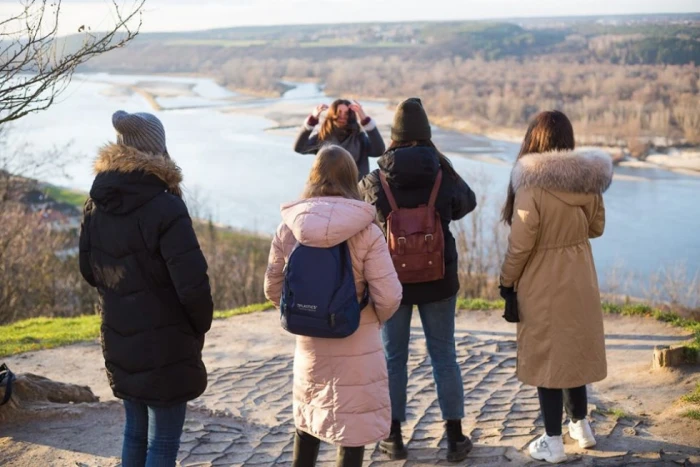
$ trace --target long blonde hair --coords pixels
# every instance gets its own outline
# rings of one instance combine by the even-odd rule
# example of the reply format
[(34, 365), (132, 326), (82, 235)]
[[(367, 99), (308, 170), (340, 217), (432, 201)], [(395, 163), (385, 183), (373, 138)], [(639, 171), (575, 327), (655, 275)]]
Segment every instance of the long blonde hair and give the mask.
[(307, 198), (330, 196), (338, 196), (351, 199), (362, 200), (358, 186), (359, 173), (354, 159), (348, 151), (338, 145), (325, 145), (318, 153), (313, 165), (302, 197)]

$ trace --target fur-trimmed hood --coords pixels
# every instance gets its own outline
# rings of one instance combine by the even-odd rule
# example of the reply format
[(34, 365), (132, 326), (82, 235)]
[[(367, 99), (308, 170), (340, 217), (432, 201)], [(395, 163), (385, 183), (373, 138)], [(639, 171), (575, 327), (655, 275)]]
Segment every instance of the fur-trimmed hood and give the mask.
[(166, 184), (169, 192), (179, 197), (183, 197), (180, 185), (183, 179), (181, 170), (172, 159), (164, 155), (155, 155), (142, 152), (134, 148), (120, 144), (111, 143), (102, 147), (94, 164), (94, 171), (96, 175), (107, 172), (131, 173), (140, 172), (156, 176)]
[(167, 192), (181, 198), (182, 192), (180, 185), (183, 177), (179, 168), (168, 156), (148, 154), (127, 146), (119, 144), (108, 144), (102, 148), (94, 164), (94, 169), (96, 177), (90, 192), (90, 197), (102, 210), (118, 215), (126, 215), (144, 205), (159, 195)]
[(606, 191), (612, 182), (613, 172), (612, 158), (605, 152), (598, 150), (575, 150), (573, 151), (558, 151), (528, 154), (517, 161), (512, 171), (511, 180), (512, 187), (516, 191), (521, 187), (538, 187), (548, 191), (578, 194), (601, 194)]

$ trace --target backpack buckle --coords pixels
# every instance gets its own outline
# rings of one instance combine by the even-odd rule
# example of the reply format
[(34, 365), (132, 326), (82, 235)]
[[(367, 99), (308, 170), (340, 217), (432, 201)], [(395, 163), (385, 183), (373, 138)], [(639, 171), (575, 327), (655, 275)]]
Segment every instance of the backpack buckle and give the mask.
[(398, 245), (398, 252), (400, 255), (404, 254), (405, 249), (406, 239), (405, 237), (398, 237), (397, 241)]

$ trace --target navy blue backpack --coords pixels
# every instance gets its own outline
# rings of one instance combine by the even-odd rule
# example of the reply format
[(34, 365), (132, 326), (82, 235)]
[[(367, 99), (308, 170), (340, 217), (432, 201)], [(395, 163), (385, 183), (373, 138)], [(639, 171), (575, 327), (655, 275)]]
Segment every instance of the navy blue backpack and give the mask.
[(352, 335), (359, 327), (361, 310), (366, 307), (369, 301), (368, 287), (361, 302), (358, 302), (352, 267), (351, 255), (346, 241), (332, 248), (319, 248), (306, 246), (299, 244), (293, 251), (285, 268), (285, 276), (280, 306), (282, 327), (292, 334), (322, 338), (343, 338)]

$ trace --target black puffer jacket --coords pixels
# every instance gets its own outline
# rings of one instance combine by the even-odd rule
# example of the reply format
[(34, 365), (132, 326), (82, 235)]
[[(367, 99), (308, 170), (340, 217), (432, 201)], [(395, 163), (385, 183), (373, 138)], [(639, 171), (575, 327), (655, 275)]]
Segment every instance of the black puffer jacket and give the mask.
[[(391, 211), (389, 203), (380, 183), (378, 170), (382, 170), (385, 174), (398, 206), (402, 208), (412, 208), (428, 202), (440, 164), (437, 152), (434, 148), (427, 146), (418, 146), (387, 151), (378, 161), (379, 169), (372, 172), (360, 182), (360, 189), (365, 201), (376, 206), (378, 219), (386, 235), (386, 218)], [(404, 284), (402, 304), (419, 304), (435, 302), (451, 297), (459, 291), (458, 264), (458, 256), (454, 237), (449, 229), (450, 222), (462, 218), (475, 209), (476, 205), (475, 194), (461, 177), (455, 174), (456, 178), (444, 173), (436, 204), (436, 208), (441, 218), (445, 241), (445, 277), (438, 281), (414, 284)]]
[(103, 352), (110, 384), (116, 397), (140, 402), (155, 406), (170, 406), (194, 399), (203, 393), (207, 385), (207, 373), (201, 357), (205, 334), (211, 327), (213, 308), (206, 262), (201, 251), (180, 191), (181, 174), (174, 162), (167, 157), (147, 155), (127, 146), (112, 144), (102, 149), (95, 165), (96, 177), (86, 206), (80, 239), (80, 270), (85, 279), (98, 290), (101, 299), (102, 317), (101, 329)]

